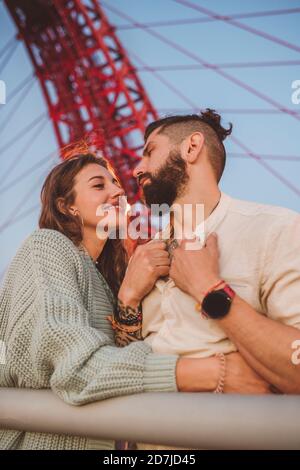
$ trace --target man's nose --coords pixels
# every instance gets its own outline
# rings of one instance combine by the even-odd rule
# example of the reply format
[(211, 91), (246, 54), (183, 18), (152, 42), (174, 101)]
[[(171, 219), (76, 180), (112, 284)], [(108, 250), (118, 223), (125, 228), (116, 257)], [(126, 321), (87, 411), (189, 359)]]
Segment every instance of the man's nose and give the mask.
[(142, 174), (146, 172), (145, 165), (145, 164), (142, 159), (135, 168), (133, 172), (133, 176), (136, 178), (137, 178)]

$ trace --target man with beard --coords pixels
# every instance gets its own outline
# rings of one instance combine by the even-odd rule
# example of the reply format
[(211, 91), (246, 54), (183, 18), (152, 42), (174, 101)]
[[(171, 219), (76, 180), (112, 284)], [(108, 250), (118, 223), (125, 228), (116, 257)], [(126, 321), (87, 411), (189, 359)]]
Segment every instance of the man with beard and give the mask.
[[(300, 368), (295, 354), (300, 338), (300, 218), (298, 213), (282, 208), (234, 199), (220, 191), (218, 185), (225, 167), (226, 153), (223, 141), (231, 132), (232, 125), (226, 130), (221, 124), (221, 116), (209, 109), (199, 115), (177, 116), (168, 117), (151, 123), (146, 130), (143, 158), (135, 170), (135, 174), (142, 188), (147, 205), (162, 204), (184, 208), (185, 205), (203, 205), (203, 219), (199, 225), (195, 225), (195, 210), (189, 222), (196, 237), (204, 230), (205, 245), (200, 249), (195, 249), (190, 240), (177, 240), (172, 251), (172, 261), (168, 279), (159, 279), (153, 289), (143, 300), (143, 338), (151, 344), (154, 352), (166, 352), (192, 357), (207, 357), (221, 353), (220, 362), (226, 369), (226, 354), (237, 350), (252, 368), (278, 391), (285, 393), (300, 393)], [(165, 232), (170, 234), (169, 226)], [(176, 222), (176, 213), (172, 220)]]
[[(221, 124), (221, 116), (209, 109), (199, 115), (172, 116), (151, 123), (146, 130), (143, 158), (135, 170), (135, 174), (142, 189), (147, 205), (167, 204), (171, 209), (171, 224), (159, 235), (168, 241), (168, 250), (172, 259), (168, 277), (157, 280), (153, 289), (142, 301), (142, 331), (144, 340), (150, 344), (154, 352), (177, 354), (184, 357), (203, 358), (214, 356), (219, 358), (220, 375), (216, 393), (228, 392), (230, 357), (238, 354), (252, 370), (269, 384), (271, 392), (300, 394), (300, 217), (298, 213), (283, 208), (234, 199), (220, 191), (218, 184), (225, 168), (226, 152), (222, 141), (231, 133), (232, 125), (226, 130)], [(187, 232), (180, 215), (186, 206), (196, 207), (188, 221)], [(234, 391), (238, 393), (247, 393), (243, 388), (244, 375)], [(180, 227), (190, 240), (180, 240)], [(196, 218), (199, 205), (202, 209), (202, 220)], [(139, 444), (139, 448), (163, 448)], [(197, 236), (204, 244), (199, 247)]]

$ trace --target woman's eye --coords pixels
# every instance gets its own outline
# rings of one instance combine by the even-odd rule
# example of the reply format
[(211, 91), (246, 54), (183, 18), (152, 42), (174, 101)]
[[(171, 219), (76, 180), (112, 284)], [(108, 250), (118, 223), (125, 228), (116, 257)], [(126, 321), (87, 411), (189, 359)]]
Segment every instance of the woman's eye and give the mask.
[(97, 184), (99, 185), (95, 185), (94, 188), (96, 188), (103, 189), (104, 187), (104, 185), (102, 184)]

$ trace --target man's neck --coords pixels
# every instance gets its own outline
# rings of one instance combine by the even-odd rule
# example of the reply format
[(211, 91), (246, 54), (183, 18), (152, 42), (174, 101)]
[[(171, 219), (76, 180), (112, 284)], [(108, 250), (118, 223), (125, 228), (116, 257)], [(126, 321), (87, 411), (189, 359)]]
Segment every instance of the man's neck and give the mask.
[(210, 216), (217, 206), (220, 200), (221, 192), (217, 186), (209, 191), (194, 193), (186, 193), (183, 197), (176, 200), (172, 207), (171, 217), (170, 218), (171, 224), (177, 232), (184, 231), (185, 235), (193, 233), (198, 225), (202, 223)]

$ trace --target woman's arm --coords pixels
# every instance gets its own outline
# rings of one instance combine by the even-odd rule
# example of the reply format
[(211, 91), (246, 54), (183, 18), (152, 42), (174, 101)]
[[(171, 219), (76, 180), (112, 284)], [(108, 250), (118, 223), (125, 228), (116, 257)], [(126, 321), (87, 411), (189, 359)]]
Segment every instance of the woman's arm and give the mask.
[(18, 323), (18, 333), (9, 341), (10, 356), (22, 376), (26, 374), (29, 384), (33, 383), (45, 387), (49, 387), (68, 404), (79, 405), (103, 399), (136, 393), (160, 391), (173, 392), (177, 391), (176, 380), (176, 363), (179, 356), (153, 354), (150, 346), (142, 341), (133, 342), (122, 348), (117, 348), (112, 339), (103, 331), (90, 325), (90, 312), (87, 308), (84, 296), (88, 290), (84, 281), (85, 271), (81, 256), (70, 240), (57, 232), (44, 230), (38, 232), (27, 242), (26, 257), (19, 260), (20, 266), (24, 267), (24, 276), (30, 277), (30, 285), (34, 291), (34, 302), (25, 316), (21, 314)]
[(141, 301), (152, 289), (157, 279), (161, 276), (166, 276), (169, 272), (170, 259), (164, 242), (157, 240), (153, 240), (145, 244), (137, 247), (130, 261), (123, 281), (118, 294), (118, 304), (113, 316), (108, 318), (115, 332), (115, 341), (116, 345), (122, 347), (128, 345), (129, 343), (142, 340), (142, 308)]
[(117, 305), (116, 310), (113, 317), (108, 317), (109, 321), (111, 321), (112, 327), (114, 329), (115, 337), (115, 342), (118, 347), (123, 347), (134, 341), (139, 341), (143, 339), (142, 334), (142, 308), (141, 303), (134, 307), (123, 303), (119, 296)]

